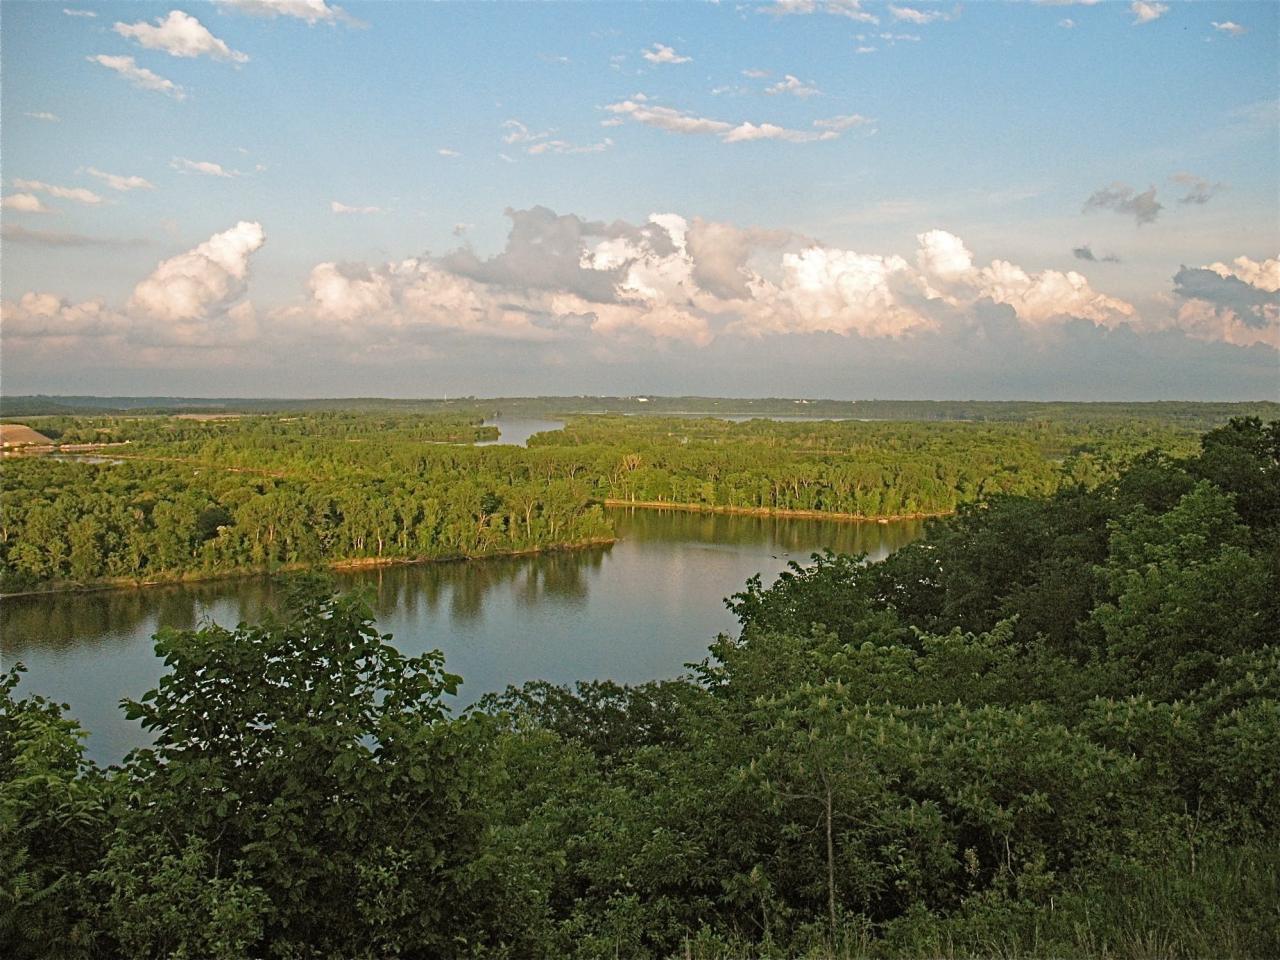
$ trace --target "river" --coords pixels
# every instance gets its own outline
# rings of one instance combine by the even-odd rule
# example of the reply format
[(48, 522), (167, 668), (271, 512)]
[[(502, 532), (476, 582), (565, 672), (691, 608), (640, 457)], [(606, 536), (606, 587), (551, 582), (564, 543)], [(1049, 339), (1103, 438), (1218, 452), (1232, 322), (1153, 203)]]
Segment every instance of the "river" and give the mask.
[(497, 426), (500, 435), (497, 439), (477, 442), (475, 446), (504, 445), (526, 446), (528, 439), (536, 433), (561, 430), (565, 425), (565, 421), (538, 418), (498, 417), (483, 420), (484, 426)]
[[(862, 523), (614, 508), (609, 511), (620, 540), (606, 547), (504, 559), (395, 566), (338, 575), (339, 588), (370, 588), (379, 629), (410, 655), (438, 647), (445, 652), (447, 669), (465, 678), (456, 706), (468, 705), (482, 694), (535, 678), (563, 683), (601, 677), (632, 683), (680, 675), (686, 662), (702, 660), (712, 638), (737, 626), (722, 602), (757, 571), (769, 581), (793, 559), (803, 561), (822, 548), (880, 557), (920, 536), (922, 522)], [(117, 707), (120, 697), (138, 697), (157, 683), (163, 664), (154, 656), (151, 637), (161, 627), (191, 628), (209, 619), (225, 626), (256, 619), (274, 599), (271, 579), (253, 577), (177, 586), (7, 598), (0, 603), (0, 659), (6, 667), (18, 660), (29, 668), (18, 688), (65, 702), (89, 732), (86, 752), (98, 762), (116, 762), (145, 736)]]

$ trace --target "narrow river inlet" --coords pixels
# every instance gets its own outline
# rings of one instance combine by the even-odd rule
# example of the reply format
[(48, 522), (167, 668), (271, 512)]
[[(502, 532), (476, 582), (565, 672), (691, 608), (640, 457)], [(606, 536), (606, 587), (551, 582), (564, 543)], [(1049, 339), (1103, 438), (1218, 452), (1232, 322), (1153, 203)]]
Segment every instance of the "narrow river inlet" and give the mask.
[[(339, 589), (371, 588), (378, 628), (408, 655), (439, 648), (447, 655), (446, 668), (465, 680), (454, 706), (460, 709), (485, 693), (536, 678), (566, 684), (581, 679), (611, 679), (628, 684), (678, 676), (687, 662), (701, 660), (717, 633), (733, 631), (737, 623), (722, 602), (758, 572), (769, 582), (792, 560), (802, 562), (825, 548), (879, 559), (921, 535), (923, 522), (861, 523), (613, 508), (608, 512), (620, 539), (610, 546), (505, 559), (406, 565), (338, 574)], [(18, 694), (37, 693), (65, 703), (88, 731), (87, 753), (98, 762), (116, 762), (146, 737), (117, 707), (121, 697), (136, 698), (155, 685), (163, 670), (150, 638), (161, 627), (189, 628), (211, 620), (225, 626), (256, 619), (274, 602), (271, 579), (256, 577), (177, 586), (8, 598), (0, 604), (0, 652), (5, 668), (19, 660), (27, 666)]]

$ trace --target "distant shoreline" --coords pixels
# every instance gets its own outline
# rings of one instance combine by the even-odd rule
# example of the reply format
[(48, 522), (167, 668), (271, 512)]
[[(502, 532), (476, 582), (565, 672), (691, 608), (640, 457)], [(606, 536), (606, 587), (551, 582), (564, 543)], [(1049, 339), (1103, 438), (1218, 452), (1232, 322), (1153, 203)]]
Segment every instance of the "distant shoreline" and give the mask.
[(603, 499), (603, 504), (608, 507), (630, 507), (649, 510), (673, 510), (677, 511), (801, 519), (816, 519), (850, 523), (880, 523), (937, 518), (953, 515), (956, 511), (924, 512), (904, 514), (872, 515), (797, 509), (740, 507), (657, 501), (635, 501), (616, 499)]
[(273, 568), (259, 567), (212, 573), (198, 572), (176, 574), (158, 579), (138, 580), (123, 578), (76, 583), (61, 581), (42, 587), (0, 594), (0, 601), (32, 596), (142, 589), (150, 587), (173, 586), (256, 577), (324, 568), (338, 572), (354, 572), (367, 569), (439, 563), (477, 562), (493, 559), (506, 559), (550, 553), (574, 551), (617, 543), (618, 537), (602, 537), (549, 546), (487, 553), (472, 556), (462, 555), (435, 557), (361, 557), (327, 561), (316, 564), (285, 564)]
[[(358, 557), (325, 561), (319, 564), (287, 564), (271, 568), (263, 567), (243, 568), (222, 572), (188, 572), (144, 580), (117, 578), (80, 583), (59, 581), (46, 586), (0, 594), (0, 601), (32, 596), (142, 589), (150, 587), (173, 586), (303, 571), (320, 567), (338, 572), (349, 572), (374, 568), (441, 563), (472, 562), (577, 550), (617, 543), (619, 537), (602, 537), (562, 544), (473, 555), (458, 555), (434, 557)], [(600, 501), (605, 507), (764, 517), (823, 520), (842, 523), (886, 523), (936, 518), (952, 515), (954, 511), (867, 516), (858, 514), (809, 510), (740, 507), (657, 501), (635, 501), (607, 498)]]

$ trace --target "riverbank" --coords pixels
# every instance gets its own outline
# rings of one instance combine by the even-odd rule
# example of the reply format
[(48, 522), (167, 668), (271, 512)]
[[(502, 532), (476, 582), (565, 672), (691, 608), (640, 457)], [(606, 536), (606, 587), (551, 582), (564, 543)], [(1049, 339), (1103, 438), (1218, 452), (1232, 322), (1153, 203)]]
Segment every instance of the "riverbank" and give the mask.
[(338, 559), (315, 564), (283, 564), (272, 567), (240, 568), (228, 571), (209, 572), (193, 571), (152, 579), (113, 578), (82, 583), (61, 581), (28, 590), (0, 593), (0, 601), (19, 597), (136, 589), (251, 578), (323, 568), (343, 572), (389, 567), (419, 565), (435, 563), (454, 563), (515, 558), (560, 552), (567, 552), (611, 545), (619, 540), (615, 537), (601, 537), (548, 546), (470, 555), (456, 555), (436, 557), (371, 557)]
[(658, 501), (635, 501), (616, 499), (604, 499), (603, 504), (607, 507), (706, 513), (799, 519), (812, 519), (864, 523), (883, 523), (938, 518), (953, 515), (955, 511), (929, 512), (871, 516), (858, 514), (810, 510), (740, 507)]

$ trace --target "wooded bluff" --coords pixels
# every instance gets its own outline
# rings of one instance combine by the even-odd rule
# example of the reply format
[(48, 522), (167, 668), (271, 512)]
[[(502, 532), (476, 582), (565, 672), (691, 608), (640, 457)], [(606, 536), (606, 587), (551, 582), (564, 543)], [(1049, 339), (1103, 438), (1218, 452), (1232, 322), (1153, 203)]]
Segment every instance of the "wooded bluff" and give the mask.
[[(533, 682), (454, 715), (447, 700), (459, 682), (436, 653), (408, 660), (376, 629), (360, 596), (331, 597), (312, 576), (296, 580), (287, 610), (259, 625), (163, 632), (155, 642), (169, 669), (156, 690), (124, 706), (156, 739), (105, 770), (84, 760), (77, 726), (55, 704), (24, 694), (18, 670), (4, 680), (0, 732), (0, 939), (9, 957), (1131, 957), (1276, 956), (1280, 934), (1280, 423), (1241, 418), (1205, 434), (1194, 449), (1142, 453), (1116, 472), (958, 498), (956, 516), (930, 522), (926, 537), (878, 563), (829, 554), (793, 566), (769, 587), (754, 579), (727, 602), (741, 623), (681, 679), (627, 688), (601, 681), (569, 689)], [(547, 462), (504, 452), (443, 452), (459, 473), (571, 462), (564, 443)], [(401, 452), (352, 444), (333, 481)], [(226, 494), (269, 481), (220, 472), (193, 487)], [(82, 465), (29, 463), (22, 470), (82, 469)], [(582, 460), (616, 464), (611, 447)], [(287, 456), (260, 468), (291, 470)]]

